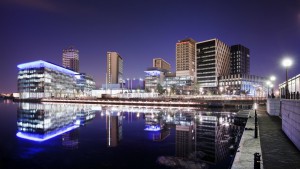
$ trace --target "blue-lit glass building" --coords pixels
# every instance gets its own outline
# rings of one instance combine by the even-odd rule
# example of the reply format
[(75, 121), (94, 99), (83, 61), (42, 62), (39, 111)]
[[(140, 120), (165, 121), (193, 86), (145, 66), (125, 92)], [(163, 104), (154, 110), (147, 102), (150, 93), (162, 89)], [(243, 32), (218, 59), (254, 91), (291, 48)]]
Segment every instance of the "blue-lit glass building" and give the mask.
[[(82, 87), (85, 86), (81, 84), (88, 81), (91, 86), (95, 86), (94, 82), (89, 76), (89, 80), (79, 80), (87, 76), (79, 74), (73, 71), (51, 63), (44, 61), (40, 60), (21, 64), (17, 66), (19, 70), (18, 77), (18, 91), (20, 94), (20, 99), (26, 99), (49, 98), (69, 98), (82, 97), (87, 96), (89, 92), (83, 91)], [(89, 88), (95, 88), (91, 87)]]

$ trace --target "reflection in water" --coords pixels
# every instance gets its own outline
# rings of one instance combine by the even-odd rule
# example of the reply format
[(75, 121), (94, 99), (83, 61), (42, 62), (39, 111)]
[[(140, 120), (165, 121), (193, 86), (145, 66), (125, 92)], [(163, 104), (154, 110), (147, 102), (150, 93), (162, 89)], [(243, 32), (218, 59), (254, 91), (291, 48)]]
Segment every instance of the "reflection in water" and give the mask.
[[(234, 120), (235, 113), (230, 112), (210, 111), (202, 111), (198, 109), (184, 108), (131, 107), (125, 106), (104, 106), (84, 104), (59, 104), (49, 103), (43, 104), (19, 103), (17, 125), (18, 129), (17, 136), (26, 139), (36, 141), (44, 141), (60, 135), (63, 147), (67, 149), (79, 149), (79, 142), (80, 126), (86, 125), (96, 117), (95, 110), (100, 111), (100, 116), (105, 118), (106, 140), (107, 147), (118, 147), (123, 138), (123, 132), (133, 132), (127, 128), (128, 131), (124, 131), (123, 127), (125, 118), (129, 123), (125, 125), (131, 125), (132, 120), (144, 121), (143, 131), (153, 141), (162, 143), (167, 142), (175, 142), (175, 152), (173, 156), (166, 156), (163, 154), (157, 158), (158, 163), (163, 166), (167, 166), (173, 168), (206, 168), (211, 165), (214, 165), (227, 159), (235, 152), (243, 126), (238, 126), (234, 125), (235, 119)], [(166, 139), (174, 137), (168, 137), (173, 133), (175, 134), (175, 140)]]
[(107, 146), (110, 147), (116, 147), (121, 140), (122, 138), (122, 125), (123, 117), (122, 112), (114, 110), (115, 109), (110, 109), (110, 107), (106, 107), (102, 110), (106, 112), (106, 123), (107, 141)]
[(20, 103), (18, 109), (17, 125), (18, 131), (17, 136), (26, 139), (36, 141), (44, 141), (50, 139), (59, 135), (63, 134), (63, 145), (74, 144), (67, 141), (68, 140), (77, 140), (73, 138), (75, 137), (78, 139), (79, 132), (76, 134), (72, 134), (71, 130), (73, 130), (86, 123), (95, 117), (95, 113), (87, 106), (81, 105), (57, 104), (42, 104), (24, 103)]
[(170, 157), (162, 156), (158, 158), (159, 163), (170, 167), (191, 168), (207, 168), (209, 163), (210, 164), (214, 165), (229, 157), (230, 149), (236, 149), (238, 143), (236, 137), (238, 133), (242, 130), (242, 126), (234, 126), (234, 113), (224, 112), (206, 112), (196, 111), (192, 111), (186, 112), (179, 111), (174, 114), (170, 117), (176, 125), (176, 135), (175, 139), (176, 143), (176, 153), (174, 157)]
[(79, 139), (79, 129), (77, 128), (73, 130), (62, 134), (62, 144), (64, 148), (69, 149), (78, 149)]

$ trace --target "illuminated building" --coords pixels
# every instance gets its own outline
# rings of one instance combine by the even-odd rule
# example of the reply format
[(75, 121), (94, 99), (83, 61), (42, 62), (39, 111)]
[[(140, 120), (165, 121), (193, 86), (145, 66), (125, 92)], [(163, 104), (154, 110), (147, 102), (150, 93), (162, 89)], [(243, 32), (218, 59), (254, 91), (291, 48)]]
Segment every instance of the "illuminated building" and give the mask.
[[(299, 75), (293, 77), (289, 79), (288, 80), (288, 90), (290, 93), (291, 99), (299, 99), (300, 95), (299, 97), (300, 87), (300, 74), (297, 74)], [(282, 96), (286, 96), (286, 81), (280, 84), (279, 85), (280, 94), (281, 98), (285, 98)]]
[(239, 44), (238, 45), (234, 45), (230, 47), (230, 62), (231, 74), (246, 74), (246, 75), (250, 74), (250, 50), (247, 48)]
[(63, 51), (62, 59), (63, 67), (64, 67), (71, 70), (76, 71), (74, 72), (79, 72), (79, 52), (78, 50), (73, 48), (74, 47), (69, 47), (71, 48), (65, 49)]
[(187, 39), (180, 40), (180, 41), (176, 43), (176, 76), (189, 76), (194, 77), (195, 69), (195, 45), (196, 41), (191, 38), (187, 38)]
[(228, 75), (219, 77), (219, 90), (220, 94), (232, 94), (237, 95), (244, 94), (256, 96), (262, 96), (264, 95), (266, 78), (253, 75), (239, 74), (235, 74), (231, 75)]
[(161, 69), (166, 69), (164, 70), (170, 71), (171, 67), (171, 65), (163, 59), (161, 58), (154, 58), (153, 61), (153, 67)]
[(76, 81), (76, 85), (78, 89), (78, 94), (84, 97), (88, 96), (92, 96), (92, 90), (94, 90), (96, 88), (95, 83), (92, 77), (84, 73), (79, 73), (81, 74), (75, 75)]
[(223, 42), (217, 39), (211, 39), (209, 40), (208, 40), (196, 43), (196, 70), (197, 84), (199, 84), (199, 87), (204, 88), (206, 92), (207, 91), (211, 92), (213, 94), (217, 94), (218, 92), (218, 77), (220, 76), (229, 75), (230, 73), (230, 49), (228, 45), (227, 45)]
[(192, 92), (193, 90), (192, 86), (193, 82), (193, 78), (190, 76), (177, 76), (170, 74), (166, 74), (166, 75), (162, 84), (165, 90), (166, 89), (170, 88), (176, 91), (171, 91), (177, 94), (187, 94)]
[(20, 94), (20, 99), (24, 99), (51, 98), (67, 98), (84, 97), (89, 96), (90, 90), (94, 87), (95, 83), (93, 81), (90, 77), (83, 74), (79, 74), (73, 71), (51, 63), (44, 61), (41, 60), (20, 64), (17, 66), (19, 70), (18, 75), (18, 91)]
[(148, 90), (150, 92), (155, 92), (157, 89), (157, 85), (162, 85), (163, 81), (165, 76), (166, 70), (161, 69), (157, 68), (149, 68), (145, 71), (144, 71), (146, 75), (145, 76), (145, 90)]
[(123, 60), (121, 56), (116, 52), (107, 52), (107, 75), (106, 75), (108, 85), (109, 84), (118, 84), (123, 83)]

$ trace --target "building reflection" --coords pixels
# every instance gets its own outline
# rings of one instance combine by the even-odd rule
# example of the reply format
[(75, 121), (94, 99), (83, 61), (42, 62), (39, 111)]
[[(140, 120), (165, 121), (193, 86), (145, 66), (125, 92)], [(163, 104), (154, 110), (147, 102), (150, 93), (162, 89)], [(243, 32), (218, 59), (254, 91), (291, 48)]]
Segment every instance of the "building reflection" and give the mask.
[(175, 137), (175, 157), (167, 156), (162, 156), (158, 158), (159, 163), (164, 165), (177, 164), (172, 167), (186, 167), (192, 164), (198, 167), (207, 167), (207, 164), (214, 165), (222, 161), (226, 158), (232, 153), (236, 150), (238, 144), (237, 139), (238, 133), (242, 130), (240, 126), (234, 125), (234, 119), (235, 113), (226, 112), (198, 111), (194, 110), (188, 111), (184, 111), (180, 110), (174, 111), (173, 109), (172, 113), (166, 113), (165, 115), (167, 120), (166, 123), (175, 125), (176, 132)]
[(79, 132), (78, 127), (85, 124), (89, 121), (95, 117), (95, 112), (90, 109), (88, 105), (53, 104), (20, 103), (18, 108), (17, 115), (17, 130), (18, 128), (17, 136), (24, 139), (41, 142), (58, 136), (62, 135), (62, 145), (67, 148), (72, 148), (70, 149), (78, 148), (78, 142)]
[(194, 134), (194, 126), (193, 117), (188, 113), (179, 112), (179, 115), (175, 116), (176, 122), (176, 134), (175, 138), (176, 146), (176, 157), (187, 158), (193, 153), (193, 144), (195, 139)]
[(216, 113), (210, 112), (204, 112), (206, 113), (201, 113), (195, 121), (195, 159), (203, 161), (210, 163), (216, 163), (224, 159), (228, 156), (229, 152), (230, 142), (230, 137), (233, 131), (232, 124), (232, 119), (230, 113), (224, 113), (220, 112)]
[(157, 142), (161, 142), (167, 139), (174, 130), (175, 132), (175, 155), (166, 159), (172, 161), (179, 165), (178, 160), (188, 162), (192, 162), (197, 166), (204, 163), (215, 164), (225, 159), (232, 151), (236, 149), (238, 143), (237, 134), (239, 134), (243, 126), (235, 125), (242, 123), (235, 119), (235, 113), (215, 111), (201, 111), (197, 109), (179, 108), (138, 107), (120, 106), (105, 106), (82, 104), (58, 104), (50, 103), (44, 104), (20, 103), (18, 108), (17, 125), (18, 130), (17, 135), (18, 137), (39, 142), (47, 140), (57, 136), (61, 135), (62, 146), (67, 149), (77, 149), (79, 146), (79, 127), (86, 125), (96, 117), (95, 110), (100, 110), (100, 114), (105, 120), (107, 147), (118, 147), (123, 137), (123, 123), (130, 126), (133, 120), (144, 120), (144, 132), (147, 132), (151, 140)]
[(106, 126), (107, 142), (107, 146), (110, 147), (117, 147), (119, 143), (122, 139), (122, 130), (123, 116), (123, 112), (117, 111), (108, 107), (107, 107), (102, 111), (105, 111), (106, 117)]
[(62, 144), (64, 148), (69, 149), (78, 149), (79, 145), (79, 129), (77, 128), (73, 130), (62, 134)]

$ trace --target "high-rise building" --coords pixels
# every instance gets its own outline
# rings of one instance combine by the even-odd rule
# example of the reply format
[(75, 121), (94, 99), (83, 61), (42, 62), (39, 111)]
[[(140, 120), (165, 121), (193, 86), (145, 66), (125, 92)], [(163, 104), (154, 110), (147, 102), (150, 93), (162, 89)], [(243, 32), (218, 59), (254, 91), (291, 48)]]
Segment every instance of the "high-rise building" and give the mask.
[(239, 44), (238, 45), (234, 45), (230, 47), (230, 60), (231, 66), (230, 64), (231, 70), (231, 74), (250, 74), (250, 53), (249, 49)]
[(110, 84), (114, 84), (123, 83), (123, 60), (121, 56), (116, 52), (107, 52), (107, 83)]
[(211, 39), (209, 40), (208, 40), (196, 43), (196, 48), (197, 52), (196, 59), (196, 72), (197, 82), (199, 85), (199, 87), (204, 88), (205, 92), (209, 91), (216, 94), (218, 91), (218, 77), (221, 76), (230, 74), (230, 49), (228, 45), (227, 45), (223, 42), (217, 39)]
[(168, 70), (166, 71), (170, 71), (171, 67), (171, 65), (163, 59), (161, 58), (154, 58), (153, 61), (153, 67)]
[(73, 48), (74, 47), (69, 47), (68, 49), (64, 49), (63, 52), (62, 58), (63, 66), (64, 67), (72, 70), (76, 72), (79, 72), (79, 52), (78, 50)]
[(176, 44), (176, 76), (190, 76), (194, 77), (195, 67), (195, 47), (196, 41), (191, 38), (187, 38), (187, 39), (182, 40), (177, 43)]

